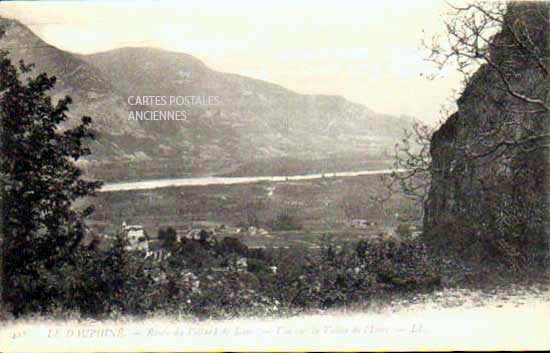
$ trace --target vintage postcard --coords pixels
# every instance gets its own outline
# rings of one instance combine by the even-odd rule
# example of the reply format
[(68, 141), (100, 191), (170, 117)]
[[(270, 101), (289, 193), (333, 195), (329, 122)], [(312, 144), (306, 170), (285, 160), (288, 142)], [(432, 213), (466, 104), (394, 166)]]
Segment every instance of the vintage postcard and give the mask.
[(89, 1), (0, 1), (0, 103), (1, 179), (0, 352), (268, 351), (550, 350), (549, 196), (550, 100), (550, 1), (322, 1)]

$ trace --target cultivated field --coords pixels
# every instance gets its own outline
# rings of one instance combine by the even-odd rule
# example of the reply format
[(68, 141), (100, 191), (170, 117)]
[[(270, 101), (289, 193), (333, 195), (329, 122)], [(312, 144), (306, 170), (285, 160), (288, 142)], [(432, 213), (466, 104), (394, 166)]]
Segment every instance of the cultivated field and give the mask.
[[(122, 222), (143, 225), (150, 236), (156, 236), (159, 228), (170, 226), (182, 234), (193, 228), (216, 229), (219, 236), (237, 236), (249, 246), (261, 247), (299, 246), (316, 247), (321, 236), (328, 234), (340, 241), (353, 241), (376, 234), (401, 222), (406, 222), (419, 212), (414, 209), (412, 202), (401, 195), (395, 195), (386, 202), (375, 201), (375, 197), (383, 197), (386, 192), (380, 176), (364, 176), (335, 178), (331, 177), (315, 180), (250, 183), (252, 184), (195, 186), (165, 188), (150, 190), (126, 191), (100, 193), (90, 201), (97, 207), (90, 224), (99, 233), (115, 234)], [(366, 219), (372, 224), (367, 227), (359, 229), (351, 227), (348, 222), (353, 219)], [(288, 227), (277, 227), (277, 219), (283, 215), (288, 215)], [(261, 232), (247, 232), (249, 225), (266, 230)]]

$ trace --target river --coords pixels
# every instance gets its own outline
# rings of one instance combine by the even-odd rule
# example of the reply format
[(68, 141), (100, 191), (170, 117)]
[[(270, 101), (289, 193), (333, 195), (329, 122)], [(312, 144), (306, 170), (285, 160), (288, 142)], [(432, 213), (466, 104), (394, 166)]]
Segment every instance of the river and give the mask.
[(405, 170), (399, 169), (383, 169), (379, 170), (371, 170), (348, 172), (325, 173), (321, 174), (313, 174), (286, 176), (263, 176), (241, 177), (197, 177), (185, 178), (157, 179), (131, 182), (105, 183), (99, 192), (127, 191), (132, 190), (144, 190), (169, 187), (190, 186), (223, 185), (241, 184), (263, 182), (297, 181), (302, 180), (309, 180), (325, 178), (342, 177), (350, 177), (366, 175), (377, 175), (390, 174), (393, 172), (402, 172)]

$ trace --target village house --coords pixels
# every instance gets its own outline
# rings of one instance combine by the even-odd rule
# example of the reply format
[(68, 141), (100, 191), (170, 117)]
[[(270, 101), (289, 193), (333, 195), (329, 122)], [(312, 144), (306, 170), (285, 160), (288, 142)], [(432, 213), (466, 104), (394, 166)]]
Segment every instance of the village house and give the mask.
[(128, 241), (128, 245), (124, 248), (129, 251), (141, 251), (145, 252), (145, 258), (150, 258), (155, 261), (162, 261), (171, 256), (170, 252), (163, 248), (159, 240), (154, 240), (149, 237), (142, 225), (128, 225), (123, 221), (122, 230)]
[(370, 226), (374, 226), (375, 224), (375, 222), (369, 221), (365, 219), (352, 219), (349, 223), (350, 226), (354, 228), (358, 228), (363, 229), (367, 228)]
[(134, 251), (138, 250), (147, 252), (149, 249), (149, 238), (142, 225), (127, 225), (125, 221), (122, 224), (122, 234), (124, 234), (128, 241), (128, 245), (124, 248), (130, 251)]

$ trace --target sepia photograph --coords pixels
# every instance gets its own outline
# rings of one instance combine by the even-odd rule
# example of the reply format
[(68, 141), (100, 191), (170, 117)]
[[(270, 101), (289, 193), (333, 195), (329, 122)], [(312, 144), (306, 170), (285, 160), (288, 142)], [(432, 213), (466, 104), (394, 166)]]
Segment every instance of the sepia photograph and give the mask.
[(406, 0), (372, 1), (218, 1), (214, 0), (0, 1), (0, 352), (332, 351), (550, 350), (550, 1)]

